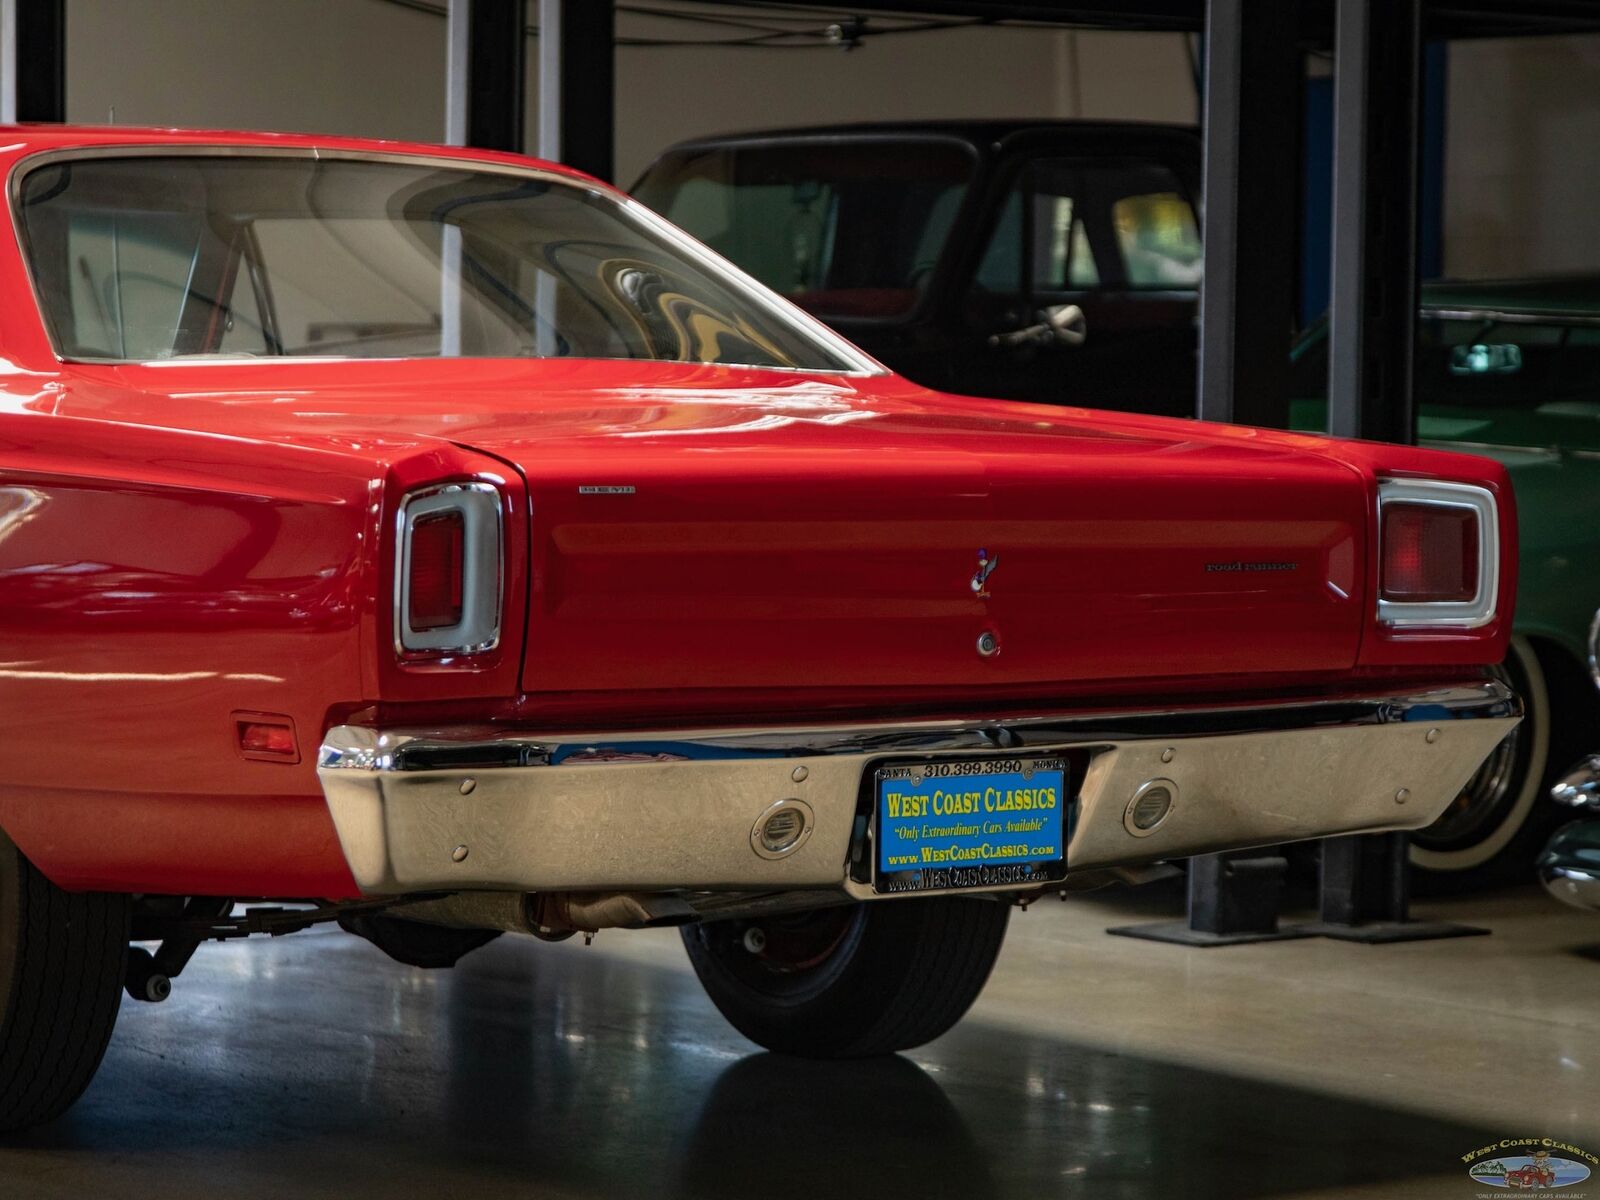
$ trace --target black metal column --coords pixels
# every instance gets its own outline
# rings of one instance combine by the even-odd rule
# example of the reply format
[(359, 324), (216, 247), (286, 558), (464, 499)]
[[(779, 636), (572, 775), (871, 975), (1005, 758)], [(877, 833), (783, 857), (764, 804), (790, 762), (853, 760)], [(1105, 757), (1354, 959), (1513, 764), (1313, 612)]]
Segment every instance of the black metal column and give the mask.
[(526, 60), (526, 0), (450, 0), (449, 12), (446, 138), (450, 143), (515, 152), (523, 152)]
[(66, 118), (65, 76), (65, 0), (4, 0), (0, 5), (0, 22), (4, 25), (0, 46), (0, 121), (63, 122)]
[(610, 182), (614, 173), (615, 86), (615, 0), (538, 0), (539, 28), (539, 87), (538, 152), (541, 157), (556, 160)]
[(1329, 346), (1329, 431), (1337, 435), (1410, 444), (1415, 438), (1412, 380), (1418, 257), (1419, 132), (1421, 120), (1422, 0), (1338, 0), (1335, 20), (1334, 147), (1334, 215)]
[(521, 153), (524, 148), (526, 33), (526, 0), (470, 0), (468, 17), (466, 145)]
[[(1337, 435), (1400, 443), (1415, 442), (1413, 358), (1418, 297), (1418, 238), (1421, 161), (1423, 0), (1338, 0), (1335, 16), (1334, 155), (1334, 215), (1329, 346), (1329, 431)], [(1487, 933), (1476, 927), (1412, 921), (1409, 910), (1409, 836), (1400, 833), (1329, 839), (1321, 844), (1321, 920), (1306, 929), (1325, 936), (1376, 943)]]
[(1298, 261), (1302, 59), (1298, 44), (1298, 0), (1208, 0), (1204, 68), (1204, 271), (1201, 296), (1198, 414), (1202, 419), (1286, 428), (1290, 381), (1290, 349), (1296, 304), (1294, 272), (1285, 265)]

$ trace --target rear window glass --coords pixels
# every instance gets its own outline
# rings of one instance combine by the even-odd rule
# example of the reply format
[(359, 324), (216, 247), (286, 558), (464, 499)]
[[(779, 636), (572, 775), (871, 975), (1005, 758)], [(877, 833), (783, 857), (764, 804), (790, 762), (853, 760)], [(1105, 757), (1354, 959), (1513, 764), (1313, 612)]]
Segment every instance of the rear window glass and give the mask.
[(729, 270), (655, 217), (602, 191), (533, 172), (504, 172), (439, 161), (244, 154), (228, 156), (90, 156), (40, 165), (23, 177), (18, 202), (24, 244), (45, 318), (59, 351), (67, 358), (138, 361), (219, 355), (373, 357), (563, 357), (652, 360), (820, 370), (861, 369), (845, 345), (739, 272)]

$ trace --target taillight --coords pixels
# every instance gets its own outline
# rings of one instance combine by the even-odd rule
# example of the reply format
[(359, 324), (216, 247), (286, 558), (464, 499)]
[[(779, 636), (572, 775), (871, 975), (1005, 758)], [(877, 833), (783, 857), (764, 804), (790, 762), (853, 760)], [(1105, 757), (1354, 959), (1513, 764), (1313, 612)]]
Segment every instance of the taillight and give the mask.
[(502, 544), (499, 492), (489, 483), (448, 484), (407, 495), (401, 503), (399, 518), (398, 572), (395, 614), (397, 648), (402, 651), (440, 654), (484, 652), (498, 644), (501, 606)]
[(1478, 626), (1493, 619), (1498, 598), (1498, 540), (1497, 510), (1492, 493), (1478, 486), (1431, 481), (1391, 480), (1380, 482), (1378, 616), (1386, 623), (1396, 625)]
[(1398, 503), (1387, 506), (1383, 512), (1381, 594), (1384, 600), (1421, 603), (1468, 602), (1475, 596), (1478, 585), (1480, 540), (1478, 514), (1471, 509), (1438, 507), (1420, 504)]
[(465, 518), (461, 511), (447, 511), (427, 515), (417, 520), (412, 529), (410, 586), (408, 602), (409, 625), (412, 630), (427, 631), (460, 625), (463, 613), (465, 557), (464, 552)]

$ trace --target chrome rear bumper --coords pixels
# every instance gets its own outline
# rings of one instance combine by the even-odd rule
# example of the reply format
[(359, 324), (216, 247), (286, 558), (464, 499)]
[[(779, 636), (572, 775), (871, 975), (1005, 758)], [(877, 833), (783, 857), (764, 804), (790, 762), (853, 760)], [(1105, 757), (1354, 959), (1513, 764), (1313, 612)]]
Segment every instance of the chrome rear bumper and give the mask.
[[(1521, 715), (1516, 695), (1493, 681), (1385, 696), (1187, 710), (789, 729), (541, 736), (484, 729), (385, 730), (343, 725), (327, 733), (318, 771), (345, 855), (359, 887), (369, 895), (465, 890), (750, 890), (838, 889), (863, 899), (873, 894), (861, 867), (871, 808), (863, 782), (880, 762), (1050, 752), (1078, 755), (1067, 857), (1069, 870), (1122, 866), (1213, 851), (1350, 833), (1420, 827), (1433, 821)], [(807, 835), (791, 852), (773, 858), (755, 850), (751, 832), (773, 805), (797, 799), (811, 816)], [(1124, 818), (1137, 791), (1154, 778), (1174, 783), (1178, 801), (1157, 828), (1136, 835)]]

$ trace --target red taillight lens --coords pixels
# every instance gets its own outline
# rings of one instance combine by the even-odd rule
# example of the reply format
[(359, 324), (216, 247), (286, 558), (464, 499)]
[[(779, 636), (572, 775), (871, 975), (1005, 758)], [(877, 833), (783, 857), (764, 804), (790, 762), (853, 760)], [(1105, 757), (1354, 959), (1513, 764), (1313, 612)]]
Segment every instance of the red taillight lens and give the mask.
[(463, 618), (464, 588), (464, 548), (465, 526), (463, 512), (454, 510), (419, 517), (412, 528), (409, 589), (408, 620), (413, 631), (428, 631), (460, 625)]
[(1408, 503), (1390, 503), (1383, 506), (1381, 584), (1381, 599), (1401, 603), (1469, 602), (1477, 595), (1479, 579), (1479, 517), (1472, 509)]

